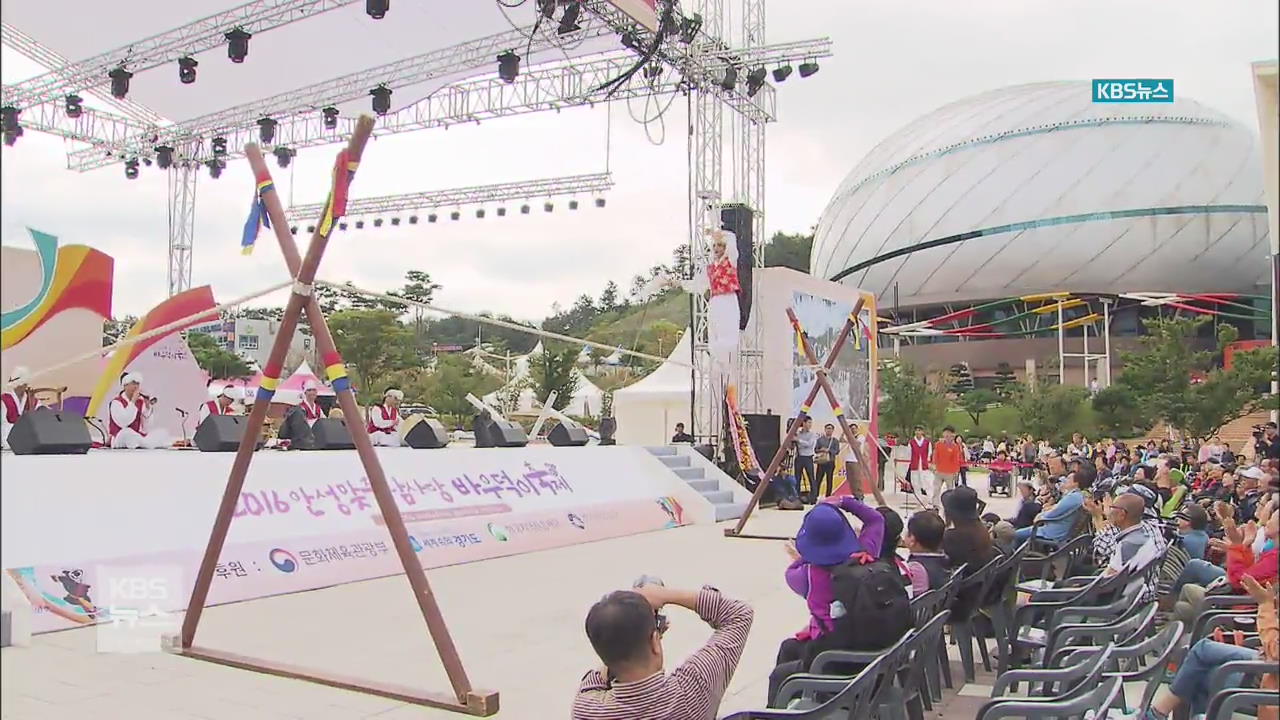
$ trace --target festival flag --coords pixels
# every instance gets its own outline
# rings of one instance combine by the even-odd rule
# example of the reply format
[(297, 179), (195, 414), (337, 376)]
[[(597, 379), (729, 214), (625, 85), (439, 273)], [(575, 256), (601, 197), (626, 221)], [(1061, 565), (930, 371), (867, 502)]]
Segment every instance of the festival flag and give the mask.
[(254, 248), (260, 227), (271, 228), (270, 219), (265, 206), (264, 198), (265, 192), (274, 188), (273, 181), (269, 178), (258, 180), (249, 215), (244, 226), (241, 243), (241, 252), (245, 255), (251, 254)]

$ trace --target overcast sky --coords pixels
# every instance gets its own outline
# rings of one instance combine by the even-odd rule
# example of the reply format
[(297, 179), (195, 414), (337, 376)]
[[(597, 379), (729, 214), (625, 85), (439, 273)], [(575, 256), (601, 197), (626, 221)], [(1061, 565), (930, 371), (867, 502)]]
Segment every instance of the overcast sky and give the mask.
[[(885, 0), (774, 0), (767, 19), (770, 43), (829, 35), (836, 53), (808, 80), (795, 75), (778, 89), (779, 120), (767, 130), (766, 231), (806, 231), (814, 225), (839, 182), (868, 150), (905, 123), (949, 101), (1007, 85), (1048, 80), (1130, 77), (1174, 77), (1177, 94), (1205, 102), (1257, 131), (1250, 62), (1277, 56), (1277, 10), (1275, 1), (1133, 0), (993, 0), (900, 2)], [(662, 261), (687, 237), (687, 116), (681, 100), (664, 116), (664, 127), (637, 125), (622, 104), (520, 117), (379, 139), (367, 151), (352, 193), (358, 197), (612, 170), (616, 183), (603, 210), (587, 202), (573, 214), (558, 200), (556, 212), (476, 220), (468, 210), (461, 221), (335, 234), (320, 275), (378, 289), (398, 286), (406, 269), (425, 269), (443, 288), (436, 301), (459, 310), (491, 310), (530, 320), (544, 317), (554, 301), (568, 306), (583, 291), (596, 296), (609, 278), (626, 288), (632, 276)], [(1, 200), (3, 243), (29, 247), (26, 225), (101, 249), (116, 258), (115, 314), (141, 313), (167, 295), (167, 194), (164, 174), (144, 167), (141, 179), (129, 182), (118, 165), (79, 175), (66, 169), (63, 140), (28, 132), (14, 148), (3, 148)], [(216, 182), (202, 172), (197, 203), (193, 284), (211, 284), (221, 302), (278, 282), (284, 267), (268, 233), (250, 258), (239, 255), (239, 239), (253, 185), (246, 162), (236, 160)], [(301, 203), (322, 201), (334, 148), (304, 150), (289, 170), (272, 169), (284, 195)], [(35, 66), (6, 48), (1, 57), (5, 83), (35, 74)]]

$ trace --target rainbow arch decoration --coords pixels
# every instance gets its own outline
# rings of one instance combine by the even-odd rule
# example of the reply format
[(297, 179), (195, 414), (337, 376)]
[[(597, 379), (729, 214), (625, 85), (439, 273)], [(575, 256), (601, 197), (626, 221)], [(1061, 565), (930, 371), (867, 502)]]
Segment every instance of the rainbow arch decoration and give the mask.
[[(210, 312), (192, 318), (171, 332), (177, 332), (189, 327), (215, 320), (219, 317), (215, 310), (216, 304), (211, 287), (206, 285), (188, 290), (168, 298), (150, 310), (129, 330), (124, 339), (132, 338), (182, 319), (206, 311)], [(97, 414), (108, 393), (114, 389), (120, 376), (134, 359), (172, 333), (167, 333), (150, 338), (111, 354), (91, 396), (87, 416), (91, 417)]]
[(36, 330), (61, 312), (75, 308), (86, 309), (105, 318), (111, 317), (114, 262), (110, 256), (84, 245), (68, 245), (60, 247), (56, 237), (27, 227), (34, 242), (40, 263), (41, 283), (36, 295), (19, 307), (2, 313), (0, 317), (0, 347), (8, 349), (23, 341)]

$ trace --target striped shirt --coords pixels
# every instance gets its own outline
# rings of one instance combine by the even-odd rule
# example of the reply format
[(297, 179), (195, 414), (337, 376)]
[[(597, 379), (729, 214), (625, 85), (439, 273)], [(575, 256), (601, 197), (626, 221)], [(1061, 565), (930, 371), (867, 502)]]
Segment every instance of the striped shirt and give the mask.
[(627, 683), (611, 682), (598, 670), (591, 670), (583, 677), (573, 704), (572, 716), (573, 720), (714, 720), (724, 692), (740, 658), (753, 620), (753, 609), (746, 603), (724, 597), (716, 589), (704, 587), (697, 598), (696, 613), (715, 630), (707, 643), (670, 674), (659, 672), (643, 680)]

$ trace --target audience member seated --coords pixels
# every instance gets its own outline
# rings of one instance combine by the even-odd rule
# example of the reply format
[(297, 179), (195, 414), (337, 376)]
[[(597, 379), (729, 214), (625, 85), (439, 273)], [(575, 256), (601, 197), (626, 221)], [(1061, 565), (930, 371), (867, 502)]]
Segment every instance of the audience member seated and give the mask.
[[(970, 574), (980, 569), (997, 554), (988, 528), (980, 519), (979, 498), (972, 488), (956, 488), (944, 494), (942, 498), (946, 521), (949, 526), (944, 533), (942, 547), (952, 566), (967, 565), (966, 574)], [(956, 597), (951, 609), (953, 621), (967, 619), (980, 599), (973, 594), (967, 592)]]
[(946, 525), (940, 515), (932, 511), (921, 511), (913, 514), (908, 521), (905, 543), (909, 553), (908, 562), (918, 564), (925, 570), (930, 590), (942, 587), (950, 578), (952, 567), (947, 555), (942, 551), (942, 546)]
[[(1051, 508), (1041, 513), (1036, 519), (1044, 521), (1044, 525), (1038, 529), (1037, 537), (1055, 544), (1060, 544), (1070, 539), (1075, 529), (1076, 523), (1084, 502), (1084, 491), (1089, 490), (1088, 477), (1080, 473), (1072, 473), (1062, 478), (1063, 497)], [(1017, 543), (1021, 544), (1030, 538), (1035, 528), (1027, 527), (1018, 530), (1015, 537)]]
[[(1242, 588), (1258, 601), (1257, 626), (1261, 646), (1260, 650), (1205, 638), (1193, 645), (1180, 666), (1170, 686), (1163, 696), (1156, 698), (1142, 720), (1165, 720), (1184, 703), (1190, 705), (1191, 713), (1205, 713), (1209, 700), (1209, 681), (1214, 669), (1226, 662), (1241, 660), (1265, 660), (1274, 664), (1280, 661), (1280, 632), (1277, 614), (1277, 589), (1280, 585), (1274, 582), (1265, 587), (1250, 575), (1244, 575), (1241, 580)], [(1280, 687), (1276, 674), (1264, 675), (1260, 688), (1274, 690)], [(1258, 720), (1277, 720), (1276, 707), (1259, 707)], [(1227, 683), (1228, 687), (1238, 687), (1242, 682), (1238, 678)]]
[(1206, 558), (1209, 538), (1207, 530), (1209, 520), (1208, 515), (1204, 508), (1199, 505), (1188, 503), (1175, 516), (1178, 523), (1178, 536), (1180, 545), (1187, 553), (1191, 560), (1202, 560)]
[(1019, 481), (1017, 485), (1019, 502), (1016, 514), (1008, 520), (1015, 529), (1029, 528), (1042, 510), (1040, 503), (1036, 499), (1036, 491), (1034, 485), (1029, 481)]
[[(1133, 571), (1147, 566), (1158, 558), (1161, 552), (1161, 548), (1150, 534), (1144, 531), (1143, 515), (1145, 506), (1142, 498), (1133, 493), (1123, 493), (1112, 502), (1107, 512), (1109, 524), (1118, 530), (1115, 539), (1115, 548), (1104, 572), (1110, 576), (1126, 570)], [(1155, 599), (1154, 587), (1150, 591), (1150, 601)]]
[(908, 592), (908, 598), (913, 598), (928, 591), (930, 582), (927, 570), (919, 563), (903, 560), (897, 552), (902, 543), (902, 535), (904, 524), (899, 513), (886, 506), (880, 506), (875, 509), (884, 517), (883, 541), (878, 559), (897, 566)]
[[(632, 590), (612, 592), (590, 608), (585, 624), (586, 634), (605, 667), (588, 671), (582, 679), (573, 704), (572, 719), (577, 720), (702, 720), (715, 717), (724, 693), (740, 659), (754, 617), (750, 605), (726, 597), (710, 586), (697, 591), (671, 589), (651, 583)], [(666, 629), (666, 618), (659, 613), (666, 605), (677, 605), (696, 612), (714, 631), (711, 638), (669, 675), (665, 673), (662, 637)]]
[[(1242, 530), (1235, 521), (1233, 509), (1227, 503), (1221, 503), (1216, 507), (1223, 526), (1225, 539), (1212, 539), (1209, 545), (1226, 550), (1227, 559), (1225, 569), (1204, 561), (1190, 561), (1171, 590), (1170, 596), (1178, 598), (1173, 609), (1177, 618), (1190, 625), (1202, 609), (1203, 602), (1214, 581), (1224, 576), (1227, 580), (1228, 592), (1243, 592), (1242, 579), (1246, 574), (1263, 583), (1271, 583), (1276, 579), (1280, 568), (1277, 555), (1277, 537), (1280, 532), (1280, 513), (1272, 513), (1264, 527), (1260, 529), (1256, 523), (1249, 523)], [(1260, 531), (1265, 536), (1262, 552), (1255, 555), (1254, 543)]]

